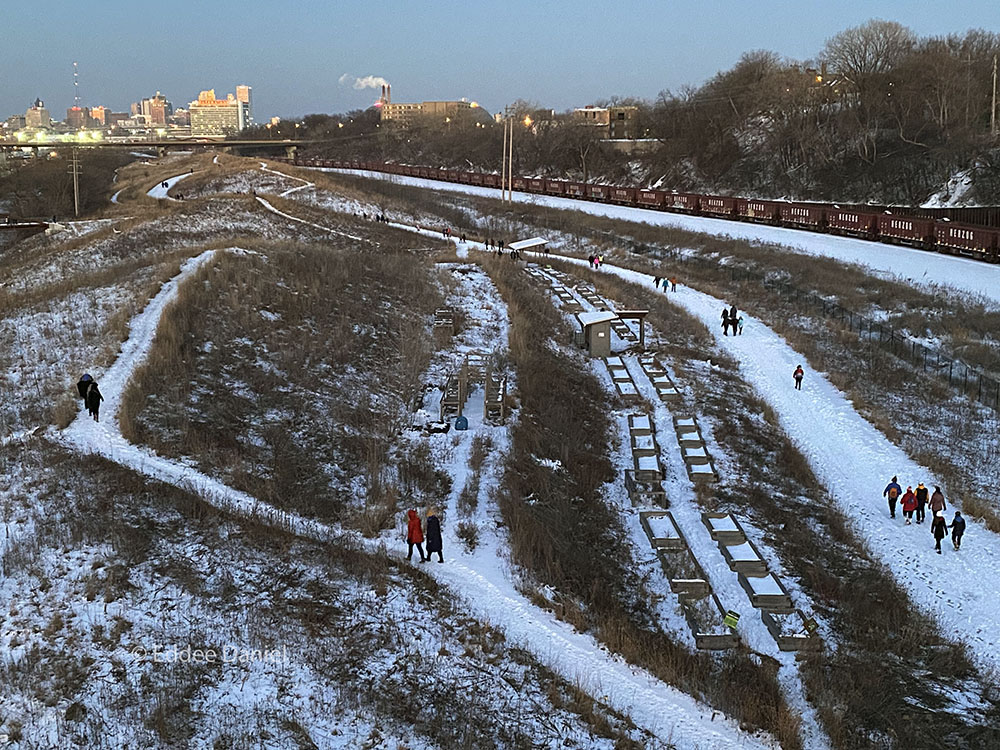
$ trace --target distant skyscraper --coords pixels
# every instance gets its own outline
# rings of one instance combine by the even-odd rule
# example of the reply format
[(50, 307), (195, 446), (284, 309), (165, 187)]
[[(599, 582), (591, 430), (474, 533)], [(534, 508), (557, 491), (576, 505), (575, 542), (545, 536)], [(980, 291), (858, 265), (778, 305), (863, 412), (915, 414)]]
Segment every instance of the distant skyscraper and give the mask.
[(89, 124), (89, 110), (85, 107), (74, 106), (67, 110), (65, 124), (75, 130), (85, 129)]
[[(225, 100), (216, 99), (214, 89), (200, 92), (198, 101), (191, 102), (189, 108), (191, 123), (191, 134), (195, 137), (217, 137), (236, 133), (248, 126), (250, 102), (240, 102), (233, 94), (228, 94)], [(245, 89), (249, 98), (249, 87)]]
[(252, 87), (247, 85), (238, 85), (236, 88), (236, 98), (243, 106), (243, 111), (244, 127), (248, 127), (254, 124), (252, 102)]
[(90, 117), (95, 125), (103, 126), (107, 125), (107, 115), (108, 111), (106, 107), (102, 106), (98, 106), (90, 108)]
[(26, 112), (25, 119), (27, 128), (47, 128), (51, 126), (51, 117), (42, 100), (36, 99), (33, 105)]

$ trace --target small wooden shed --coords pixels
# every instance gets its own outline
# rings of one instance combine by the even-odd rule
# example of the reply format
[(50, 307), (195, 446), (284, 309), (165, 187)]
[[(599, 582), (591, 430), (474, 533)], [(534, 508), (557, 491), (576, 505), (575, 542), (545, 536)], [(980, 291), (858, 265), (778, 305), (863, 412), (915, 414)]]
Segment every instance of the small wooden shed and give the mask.
[(581, 325), (583, 333), (584, 345), (592, 356), (604, 358), (611, 356), (611, 322), (619, 318), (614, 312), (606, 311), (600, 312), (593, 312), (579, 313), (577, 317)]

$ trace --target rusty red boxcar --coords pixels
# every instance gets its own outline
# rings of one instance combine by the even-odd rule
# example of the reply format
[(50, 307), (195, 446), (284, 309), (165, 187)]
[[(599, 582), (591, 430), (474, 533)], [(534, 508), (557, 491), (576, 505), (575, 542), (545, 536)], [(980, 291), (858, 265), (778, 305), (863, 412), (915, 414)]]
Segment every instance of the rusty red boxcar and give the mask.
[(636, 189), (634, 188), (611, 187), (609, 195), (611, 200), (617, 203), (624, 204), (635, 204), (636, 200)]
[(878, 231), (883, 239), (923, 247), (932, 247), (934, 243), (934, 223), (932, 219), (887, 214), (878, 216)]
[(589, 184), (587, 187), (587, 197), (596, 200), (608, 200), (610, 193), (610, 187), (602, 184)]
[(957, 252), (996, 262), (1000, 245), (1000, 229), (964, 225), (945, 222), (937, 222), (936, 227), (936, 236), (938, 249), (944, 252)]
[(847, 234), (871, 238), (877, 237), (878, 232), (878, 214), (860, 212), (851, 210), (834, 209), (827, 210), (827, 226), (835, 234)]
[(791, 203), (785, 204), (778, 204), (779, 210), (779, 218), (787, 225), (799, 226), (811, 228), (820, 228), (826, 225), (826, 209), (819, 205), (813, 204)]
[(658, 209), (664, 206), (667, 198), (665, 192), (660, 190), (638, 190), (637, 199), (638, 204), (645, 207)]
[(699, 196), (693, 194), (677, 193), (669, 193), (667, 197), (666, 207), (671, 209), (688, 213), (696, 213), (699, 209)]
[(735, 214), (736, 198), (721, 196), (703, 196), (700, 201), (700, 205), (702, 213), (706, 213), (727, 216), (731, 216)]

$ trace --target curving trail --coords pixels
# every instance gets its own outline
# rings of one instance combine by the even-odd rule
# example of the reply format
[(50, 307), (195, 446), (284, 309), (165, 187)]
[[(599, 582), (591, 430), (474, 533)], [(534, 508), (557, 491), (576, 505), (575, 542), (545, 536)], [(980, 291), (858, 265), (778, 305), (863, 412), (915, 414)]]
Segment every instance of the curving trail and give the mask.
[[(660, 681), (605, 650), (593, 637), (579, 633), (547, 612), (533, 605), (516, 589), (498, 558), (493, 566), (478, 565), (460, 556), (451, 558), (446, 565), (431, 565), (426, 571), (458, 593), (477, 616), (502, 629), (510, 641), (523, 647), (561, 676), (631, 718), (639, 726), (680, 747), (707, 750), (730, 748), (771, 749), (776, 745), (770, 735), (748, 735), (734, 722), (687, 694)], [(359, 535), (284, 511), (234, 489), (183, 463), (156, 455), (153, 451), (130, 444), (121, 434), (117, 418), (121, 395), (151, 349), (162, 314), (177, 295), (180, 284), (216, 255), (216, 251), (207, 251), (183, 263), (179, 274), (166, 283), (143, 311), (131, 320), (129, 335), (116, 362), (98, 379), (105, 395), (103, 421), (97, 424), (82, 412), (71, 425), (61, 432), (51, 427), (46, 436), (80, 452), (100, 455), (145, 475), (192, 491), (214, 506), (324, 543), (336, 539), (359, 544), (372, 552), (402, 556), (400, 552), (386, 550), (383, 541), (362, 539)]]
[[(180, 181), (194, 173), (189, 172), (172, 177), (156, 185), (147, 192), (147, 196), (158, 199), (164, 199), (174, 201), (178, 200), (169, 195), (169, 190)], [(112, 199), (113, 202), (117, 202), (117, 192)], [(163, 183), (167, 183), (165, 187)]]
[[(935, 555), (928, 520), (922, 525), (904, 526), (901, 512), (892, 520), (881, 492), (891, 477), (897, 474), (903, 487), (923, 482), (931, 489), (940, 482), (929, 469), (918, 464), (855, 410), (849, 399), (818, 372), (779, 335), (744, 311), (745, 333), (741, 336), (723, 336), (720, 326), (721, 309), (729, 303), (678, 284), (677, 293), (659, 292), (706, 324), (723, 350), (739, 363), (741, 374), (773, 409), (783, 430), (787, 433), (875, 559), (885, 564), (913, 600), (939, 623), (945, 636), (968, 645), (971, 659), (987, 671), (1000, 670), (1000, 578), (994, 573), (1000, 556), (1000, 536), (970, 518), (961, 551), (954, 551), (948, 538), (943, 541), (943, 554)], [(604, 263), (601, 270), (651, 288), (653, 276)], [(801, 392), (793, 389), (792, 372), (800, 363), (806, 372)], [(948, 497), (947, 521), (951, 522), (958, 502)], [(586, 260), (559, 255), (560, 259), (586, 265)]]

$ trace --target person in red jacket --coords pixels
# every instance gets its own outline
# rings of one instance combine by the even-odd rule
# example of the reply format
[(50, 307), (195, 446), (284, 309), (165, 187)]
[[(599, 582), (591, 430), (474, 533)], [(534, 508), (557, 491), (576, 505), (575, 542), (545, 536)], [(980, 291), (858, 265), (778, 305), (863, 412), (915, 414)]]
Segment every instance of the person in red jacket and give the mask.
[(797, 390), (801, 390), (801, 385), (804, 375), (804, 370), (800, 364), (793, 373), (793, 378), (795, 382), (795, 387)]
[(408, 553), (407, 560), (412, 560), (413, 547), (416, 546), (420, 556), (420, 562), (427, 562), (422, 545), (424, 537), (418, 512), (414, 509), (410, 509), (407, 513), (408, 518), (407, 535)]
[(901, 499), (903, 515), (906, 518), (905, 525), (911, 525), (914, 512), (917, 507), (917, 503), (916, 496), (913, 491), (911, 486), (908, 486), (904, 494)]

